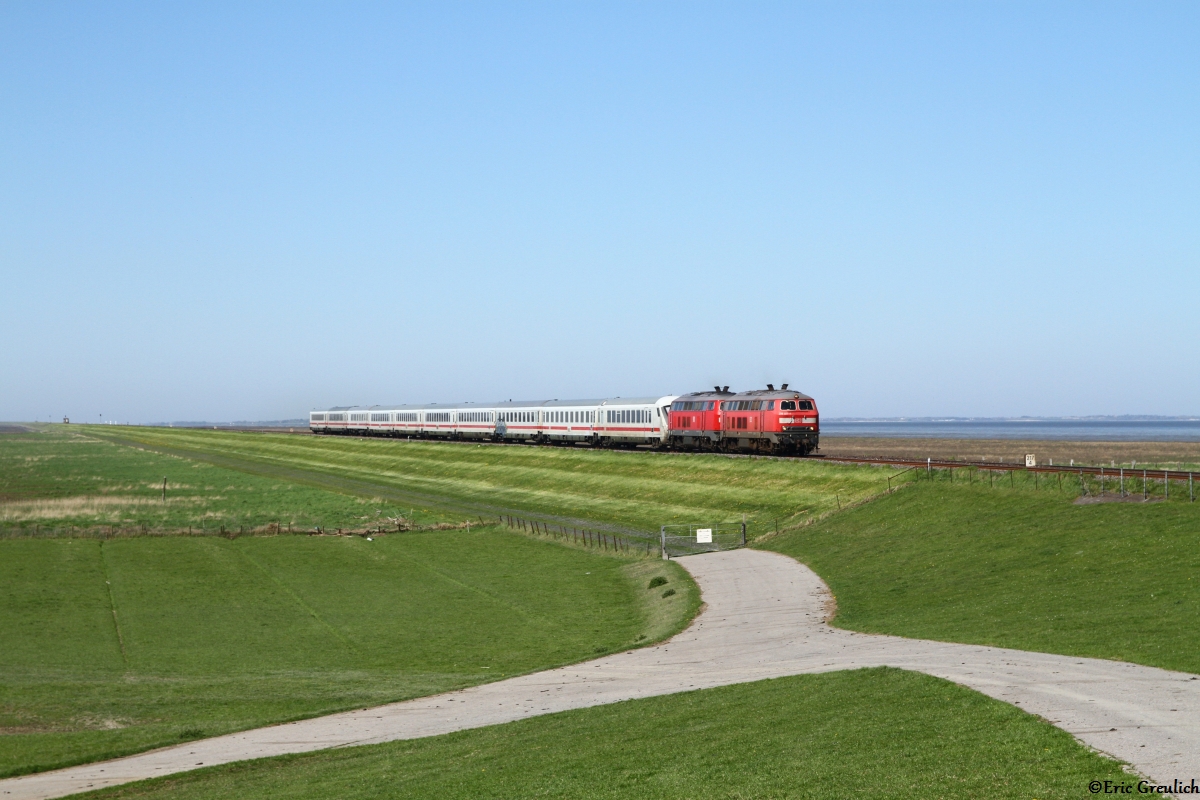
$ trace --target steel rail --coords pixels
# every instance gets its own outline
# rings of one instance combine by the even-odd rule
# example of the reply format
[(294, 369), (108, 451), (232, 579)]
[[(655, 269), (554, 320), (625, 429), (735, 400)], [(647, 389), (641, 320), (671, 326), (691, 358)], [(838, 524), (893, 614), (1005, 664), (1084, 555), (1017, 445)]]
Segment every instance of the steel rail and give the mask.
[[(878, 457), (849, 457), (812, 454), (806, 456), (732, 452), (676, 450), (676, 454), (693, 454), (824, 461), (834, 463), (881, 465), (943, 469), (972, 468), (999, 471), (1021, 470), (1046, 474), (1058, 473), (1117, 476), (1123, 468), (1127, 477), (1142, 477), (1143, 471), (1147, 479), (1161, 480), (1165, 475), (1168, 480), (1183, 481), (1200, 476), (1200, 472), (1183, 470), (1166, 470), (1159, 468), (1139, 467), (1073, 465), (1040, 465), (1029, 467), (1020, 463), (972, 461)], [(529, 446), (574, 446), (576, 442), (543, 442), (535, 440), (510, 441), (484, 440), (464, 440), (416, 435), (412, 436), (391, 436), (358, 432), (314, 432), (307, 428), (292, 430), (273, 428), (246, 428), (222, 428), (221, 429), (244, 432), (273, 433), (287, 433), (342, 436), (368, 439), (389, 438), (431, 441), (462, 442), (477, 444)], [(636, 445), (617, 449), (640, 450), (644, 448)]]

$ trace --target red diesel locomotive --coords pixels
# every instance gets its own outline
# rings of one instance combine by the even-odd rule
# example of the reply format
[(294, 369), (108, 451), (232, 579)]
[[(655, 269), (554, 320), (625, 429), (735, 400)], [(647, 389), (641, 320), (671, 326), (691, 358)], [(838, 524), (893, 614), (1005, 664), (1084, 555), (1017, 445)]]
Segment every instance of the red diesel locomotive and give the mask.
[(732, 393), (725, 387), (714, 387), (714, 392), (701, 392), (680, 396), (670, 405), (668, 446), (683, 449), (752, 452), (787, 455), (806, 455), (817, 449), (819, 444), (819, 415), (813, 398), (795, 391), (789, 391), (786, 383), (778, 391), (769, 383), (766, 390)]

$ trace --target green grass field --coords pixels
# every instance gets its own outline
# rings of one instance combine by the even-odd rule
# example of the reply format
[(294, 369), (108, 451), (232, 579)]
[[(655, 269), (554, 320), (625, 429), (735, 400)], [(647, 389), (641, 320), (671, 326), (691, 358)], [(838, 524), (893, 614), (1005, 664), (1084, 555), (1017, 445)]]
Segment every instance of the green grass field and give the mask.
[[(677, 564), (623, 559), (558, 546), (494, 528), (391, 534), (373, 540), (346, 536), (148, 537), (120, 539), (9, 539), (0, 541), (0, 746), (0, 774), (13, 774), (103, 758), (198, 737), (434, 693), (575, 661), (660, 639), (684, 626), (700, 604), (696, 587)], [(645, 589), (650, 575), (665, 574), (679, 592), (669, 599)]]
[(543, 447), (476, 445), (452, 443), (170, 429), (165, 428), (87, 428), (89, 433), (265, 476), (380, 497), (402, 505), (406, 502), (463, 513), (488, 515), (514, 510), (560, 519), (598, 521), (641, 531), (656, 532), (661, 524), (731, 520), (750, 514), (758, 532), (799, 524), (884, 491), (892, 469), (836, 465), (799, 461)]
[(1200, 503), (1188, 502), (1186, 491), (1175, 490), (1171, 502), (1075, 505), (1080, 484), (1041, 479), (1035, 491), (1030, 478), (1011, 487), (1006, 475), (990, 487), (987, 475), (968, 485), (961, 474), (953, 485), (944, 472), (933, 481), (923, 479), (891, 495), (761, 544), (809, 564), (830, 586), (839, 602), (835, 625), (853, 630), (1122, 660), (1200, 674)]
[[(11, 533), (45, 531), (148, 529), (155, 531), (211, 531), (265, 528), (271, 525), (305, 531), (319, 524), (334, 531), (338, 528), (361, 530), (398, 517), (417, 526), (456, 521), (460, 518), (367, 496), (357, 497), (299, 483), (214, 467), (210, 464), (119, 445), (58, 425), (45, 427), (44, 432), (0, 435), (0, 531)], [(163, 478), (167, 479), (167, 500), (162, 500)]]
[(773, 798), (1080, 798), (1092, 779), (1129, 780), (1116, 763), (1083, 749), (1070, 735), (1011, 706), (942, 680), (897, 670), (876, 669), (794, 677), (627, 702), (430, 738), (241, 763), (99, 792), (88, 797), (205, 800), (212, 798), (433, 798)]
[[(211, 525), (368, 528), (400, 516), (424, 525), (510, 511), (646, 531), (665, 523), (752, 517), (760, 543), (809, 563), (831, 584), (839, 603), (838, 625), (860, 630), (1123, 659), (1196, 672), (1198, 509), (1175, 494), (1169, 503), (1072, 506), (1078, 486), (954, 484), (908, 472), (903, 491), (882, 494), (895, 470), (780, 460), (136, 428), (51, 428), (42, 434), (0, 436), (0, 522), (9, 532), (0, 549), (0, 772), (11, 774), (107, 757), (196, 737), (426, 694), (577, 660), (667, 637), (692, 617), (701, 599), (679, 565), (577, 550), (494, 527), (362, 537), (174, 536), (109, 539), (29, 537), (29, 526), (142, 526), (166, 532)], [(958, 796), (1077, 797), (1086, 781), (1115, 769), (1047, 725), (1012, 708), (924, 676), (879, 671), (800, 678), (623, 704), (433, 739), (228, 767), (115, 793), (169, 792), (174, 796), (279, 796), (625, 796), (634, 780), (647, 796), (832, 796)], [(680, 593), (666, 600), (645, 584), (663, 570)], [(168, 503), (161, 503), (161, 476), (168, 475)]]

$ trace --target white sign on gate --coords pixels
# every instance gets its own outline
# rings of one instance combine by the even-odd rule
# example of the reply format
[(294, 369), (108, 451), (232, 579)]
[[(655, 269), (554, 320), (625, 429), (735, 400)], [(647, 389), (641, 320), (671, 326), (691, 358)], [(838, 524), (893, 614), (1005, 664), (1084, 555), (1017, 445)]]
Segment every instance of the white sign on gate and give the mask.
[(712, 543), (712, 529), (696, 529), (696, 540), (698, 544), (703, 543)]
[(1025, 459), (1026, 467), (1037, 467), (1036, 455), (1034, 454), (1026, 454)]

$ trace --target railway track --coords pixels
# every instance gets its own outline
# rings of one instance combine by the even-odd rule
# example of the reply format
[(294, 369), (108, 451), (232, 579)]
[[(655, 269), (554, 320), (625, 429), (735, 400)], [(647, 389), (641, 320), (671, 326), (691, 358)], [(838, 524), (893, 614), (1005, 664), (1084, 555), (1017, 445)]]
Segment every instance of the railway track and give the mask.
[[(764, 458), (790, 460), (817, 460), (832, 463), (863, 464), (912, 468), (923, 467), (929, 469), (957, 469), (968, 468), (1006, 472), (1020, 470), (1032, 473), (1090, 475), (1105, 477), (1143, 477), (1148, 480), (1193, 481), (1197, 473), (1192, 471), (1125, 467), (1077, 465), (1048, 465), (1028, 466), (1017, 462), (968, 461), (937, 459), (917, 459), (905, 458), (828, 456), (817, 454), (797, 456), (704, 451), (696, 454), (718, 455), (734, 458)], [(243, 427), (222, 429), (244, 432), (299, 434), (313, 435), (305, 428), (288, 429)], [(480, 445), (527, 447), (544, 445), (534, 442), (471, 440), (469, 444)], [(415, 437), (423, 440), (455, 442), (454, 439)], [(350, 438), (377, 439), (381, 437), (349, 434)], [(673, 454), (682, 455), (693, 454), (694, 451), (669, 451)], [(618, 448), (647, 452), (647, 448)], [(551, 444), (557, 447), (569, 445)]]

